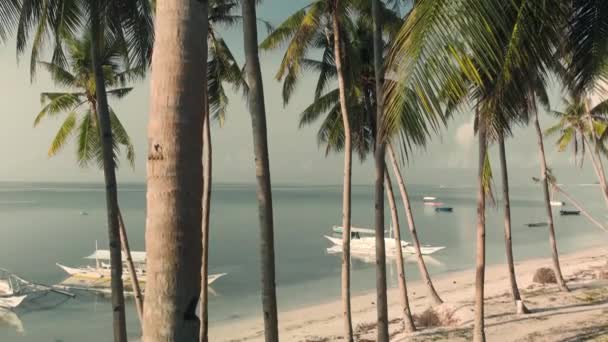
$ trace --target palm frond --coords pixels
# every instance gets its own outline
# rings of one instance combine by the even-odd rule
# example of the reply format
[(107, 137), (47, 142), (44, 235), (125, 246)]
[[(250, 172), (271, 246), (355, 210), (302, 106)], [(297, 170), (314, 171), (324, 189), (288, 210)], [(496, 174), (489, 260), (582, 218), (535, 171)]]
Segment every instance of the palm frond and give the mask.
[[(61, 113), (74, 110), (86, 101), (81, 100), (81, 93), (41, 93), (41, 104), (45, 106), (39, 112), (34, 121), (34, 127), (38, 125), (42, 119), (48, 116), (55, 116)], [(48, 100), (49, 102), (45, 105)]]
[(48, 156), (51, 157), (55, 155), (64, 147), (66, 143), (69, 139), (73, 132), (76, 124), (77, 119), (77, 115), (75, 112), (71, 112), (60, 127), (54, 138), (48, 151)]

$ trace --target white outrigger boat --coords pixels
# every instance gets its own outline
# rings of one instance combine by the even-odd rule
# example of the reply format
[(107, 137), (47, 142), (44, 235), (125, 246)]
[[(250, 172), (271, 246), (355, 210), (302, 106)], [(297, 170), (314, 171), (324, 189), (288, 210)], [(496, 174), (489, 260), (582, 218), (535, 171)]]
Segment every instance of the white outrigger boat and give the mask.
[[(360, 234), (366, 234), (370, 235), (375, 234), (375, 231), (371, 229), (361, 228), (355, 228), (356, 230), (351, 229), (351, 250), (360, 253), (368, 253), (375, 254), (375, 249), (376, 241), (375, 237), (365, 236), (361, 237)], [(393, 255), (397, 253), (395, 238), (385, 237), (385, 247), (387, 256)], [(444, 249), (444, 246), (420, 246), (421, 254), (425, 255), (429, 255)], [(416, 252), (414, 246), (408, 242), (402, 240), (401, 242), (402, 252), (406, 254), (415, 254)], [(325, 235), (324, 237), (334, 244), (336, 246), (342, 246), (343, 241), (342, 238), (334, 237)], [(336, 228), (342, 229), (343, 228), (334, 226), (333, 230), (336, 231)]]
[(22, 278), (4, 269), (0, 269), (0, 308), (12, 310), (16, 308), (23, 303), (29, 294), (53, 292), (66, 296), (74, 297), (74, 295), (51, 286), (33, 283)]
[[(86, 259), (95, 260), (95, 266), (89, 266), (71, 267), (56, 263), (56, 265), (65, 271), (70, 277), (87, 282), (95, 282), (98, 286), (105, 281), (109, 281), (111, 278), (110, 251), (97, 249), (94, 253), (84, 258)], [(146, 283), (146, 273), (145, 269), (146, 261), (146, 252), (140, 251), (131, 251), (131, 258), (134, 264), (138, 281), (141, 283)], [(227, 273), (209, 274), (207, 284), (209, 285)], [(130, 279), (130, 272), (123, 272), (123, 279)], [(127, 256), (123, 251), (122, 256), (123, 264), (127, 262)]]

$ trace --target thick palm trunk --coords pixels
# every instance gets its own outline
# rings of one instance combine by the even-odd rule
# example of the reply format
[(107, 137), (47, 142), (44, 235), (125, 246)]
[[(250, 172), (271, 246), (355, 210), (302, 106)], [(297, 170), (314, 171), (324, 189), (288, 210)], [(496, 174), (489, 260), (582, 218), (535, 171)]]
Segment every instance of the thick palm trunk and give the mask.
[(342, 238), (343, 242), (341, 282), (342, 286), (342, 300), (344, 320), (344, 337), (347, 342), (354, 341), (352, 325), (350, 290), (350, 246), (351, 224), (351, 192), (352, 160), (351, 135), (348, 110), (346, 98), (346, 88), (342, 60), (339, 14), (339, 0), (334, 0), (332, 11), (333, 21), (334, 45), (334, 55), (336, 66), (339, 90), (339, 99), (344, 130), (344, 166), (343, 189), (343, 198), (342, 227), (343, 231)]
[(537, 133), (537, 138), (539, 149), (539, 155), (541, 166), (541, 178), (547, 216), (549, 227), (549, 239), (552, 256), (553, 266), (557, 281), (558, 287), (563, 291), (569, 291), (563, 278), (559, 261), (553, 218), (551, 205), (550, 204), (550, 199), (547, 175), (547, 168), (541, 129), (538, 118), (538, 114), (535, 110), (535, 118), (534, 122)]
[(382, 23), (380, 9), (380, 0), (372, 0), (373, 31), (374, 61), (377, 108), (376, 109), (375, 155), (375, 170), (376, 174), (375, 185), (375, 220), (376, 254), (376, 279), (377, 305), (377, 341), (388, 342), (389, 338), (388, 329), (388, 312), (387, 295), (386, 272), (386, 262), (384, 232), (384, 182), (386, 170), (385, 155), (384, 131), (383, 127), (384, 101), (383, 88), (384, 78), (383, 55)]
[(387, 170), (385, 170), (385, 183), (388, 201), (391, 213), (391, 218), (394, 234), (396, 250), (396, 257), (398, 273), (398, 284), (400, 292), (400, 299), (402, 307), (403, 325), (405, 331), (412, 332), (416, 330), (410, 309), (403, 259), (403, 254), (401, 245), (400, 228), (397, 209), (395, 204), (395, 200), (390, 176)]
[(416, 254), (419, 271), (426, 286), (429, 293), (430, 297), (436, 305), (442, 304), (443, 302), (439, 296), (433, 284), (424, 260), (421, 250), (414, 219), (409, 199), (404, 180), (401, 173), (394, 151), (392, 144), (389, 141), (388, 146), (388, 151), (394, 174), (397, 180), (407, 219), (410, 233)]
[(103, 155), (103, 164), (106, 192), (106, 198), (108, 229), (108, 237), (110, 253), (113, 326), (113, 333), (114, 341), (126, 342), (127, 340), (124, 300), (124, 291), (122, 277), (122, 260), (118, 209), (117, 186), (113, 153), (113, 141), (104, 75), (101, 63), (101, 44), (103, 40), (103, 29), (101, 25), (101, 7), (96, 1), (91, 7), (91, 25), (93, 40), (91, 49), (96, 89), (97, 116), (100, 131)]
[(120, 232), (120, 237), (123, 251), (126, 258), (126, 263), (134, 293), (137, 312), (140, 323), (143, 329), (143, 297), (139, 281), (137, 275), (132, 257), (125, 225), (120, 208), (118, 213)]
[(505, 148), (504, 137), (500, 132), (498, 141), (499, 145), (500, 162), (502, 179), (504, 210), (504, 224), (505, 246), (511, 291), (517, 310), (518, 314), (529, 313), (521, 298), (517, 283), (515, 271), (512, 245), (511, 224), (510, 198), (509, 193), (509, 189), (508, 174)]
[(202, 222), (202, 243), (203, 247), (201, 287), (200, 308), (201, 329), (200, 336), (200, 342), (208, 342), (208, 274), (209, 238), (210, 214), (212, 179), (212, 151), (209, 112), (209, 108), (207, 88), (203, 94), (205, 105), (205, 109), (203, 121), (203, 147), (204, 151), (203, 156), (203, 209), (202, 213), (203, 217)]
[(599, 228), (606, 232), (608, 232), (608, 228), (606, 227), (600, 222), (596, 219), (577, 201), (557, 185), (553, 184), (552, 187), (554, 191), (562, 195), (575, 207), (590, 221), (594, 224)]
[(208, 26), (208, 2), (204, 0), (165, 0), (157, 2), (155, 29), (155, 49), (152, 60), (151, 99), (148, 132), (146, 247), (147, 253), (147, 280), (144, 310), (144, 327), (143, 342), (194, 341), (199, 338), (200, 326), (196, 313), (196, 307), (200, 297), (201, 273), (202, 167), (202, 132), (201, 117), (204, 110), (202, 95), (206, 85), (207, 44), (205, 39)]
[(476, 342), (481, 342), (485, 341), (484, 308), (485, 263), (485, 191), (483, 183), (483, 171), (487, 148), (486, 131), (485, 123), (480, 120), (478, 132), (479, 144), (478, 185), (477, 218), (476, 241), (476, 280), (475, 303), (475, 318), (473, 334), (473, 340)]
[(255, 0), (242, 0), (242, 7), (244, 38), (244, 44), (246, 72), (249, 89), (249, 110), (251, 114), (257, 186), (257, 192), (261, 242), (260, 246), (261, 258), (262, 288), (262, 300), (264, 316), (265, 341), (270, 342), (275, 342), (279, 340), (278, 333), (278, 320), (275, 281), (275, 266), (272, 199), (267, 134), (265, 106), (261, 71), (259, 59)]

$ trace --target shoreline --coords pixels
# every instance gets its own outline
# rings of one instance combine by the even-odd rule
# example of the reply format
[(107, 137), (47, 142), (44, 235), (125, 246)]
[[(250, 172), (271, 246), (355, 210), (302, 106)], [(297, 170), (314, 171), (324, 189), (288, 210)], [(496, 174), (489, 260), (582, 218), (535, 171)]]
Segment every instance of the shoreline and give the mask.
[[(339, 299), (279, 312), (279, 332), (281, 339), (291, 341), (332, 341), (341, 335), (343, 328), (341, 302)], [(446, 303), (468, 305), (474, 300), (475, 268), (462, 271), (456, 271), (433, 276), (433, 282), (439, 294)], [(210, 341), (256, 341), (263, 340), (263, 323), (260, 317), (220, 322), (210, 327)], [(581, 251), (560, 255), (560, 261), (565, 280), (577, 285), (580, 280), (575, 276), (591, 268), (596, 268), (606, 264), (605, 257), (608, 253), (608, 249), (599, 245), (595, 247), (591, 247)], [(529, 308), (533, 310), (542, 308), (537, 301), (527, 300), (526, 293), (539, 287), (549, 289), (558, 287), (554, 285), (539, 285), (532, 282), (533, 274), (539, 267), (551, 267), (551, 257), (529, 259), (516, 262), (515, 266), (518, 283), (524, 301)], [(487, 302), (492, 299), (500, 298), (501, 303), (506, 304), (506, 310), (514, 311), (514, 305), (510, 299), (508, 275), (505, 263), (486, 266), (485, 298)], [(351, 300), (353, 321), (353, 329), (358, 330), (375, 322), (376, 308), (375, 304), (376, 294), (373, 289), (364, 293), (353, 296)], [(411, 309), (414, 314), (419, 314), (430, 306), (425, 285), (419, 280), (407, 283)], [(388, 288), (389, 320), (400, 318), (399, 290), (395, 288)], [(392, 330), (398, 329), (398, 324), (391, 324), (391, 329), (398, 340), (398, 333)], [(461, 322), (460, 327), (464, 326), (471, 322)], [(428, 331), (423, 330), (415, 335)]]

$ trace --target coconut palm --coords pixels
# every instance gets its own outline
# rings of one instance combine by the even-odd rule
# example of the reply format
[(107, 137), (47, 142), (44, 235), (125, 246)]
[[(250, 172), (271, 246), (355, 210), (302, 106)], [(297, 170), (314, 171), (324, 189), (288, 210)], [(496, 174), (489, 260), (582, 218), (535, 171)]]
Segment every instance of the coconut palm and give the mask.
[(114, 336), (114, 341), (126, 341), (126, 330), (122, 276), (122, 265), (119, 215), (113, 147), (114, 142), (111, 126), (111, 115), (108, 104), (102, 63), (103, 59), (101, 50), (106, 34), (115, 37), (123, 43), (123, 53), (129, 65), (137, 66), (142, 72), (150, 59), (153, 37), (150, 3), (146, 0), (71, 1), (24, 0), (22, 4), (17, 27), (17, 48), (20, 56), (31, 41), (30, 69), (33, 78), (40, 54), (44, 52), (44, 46), (50, 46), (52, 53), (52, 62), (65, 68), (66, 60), (62, 46), (62, 42), (65, 37), (73, 37), (80, 31), (91, 32), (91, 60), (94, 76), (93, 80), (95, 84), (98, 126), (101, 132), (101, 140), (108, 218), (108, 232), (112, 274), (111, 280)]
[(147, 273), (148, 277), (144, 309), (144, 341), (196, 341), (200, 335), (199, 319), (195, 316), (201, 290), (202, 235), (201, 230), (203, 189), (202, 184), (203, 172), (201, 163), (203, 132), (201, 117), (205, 110), (202, 95), (206, 89), (207, 65), (207, 40), (199, 38), (207, 36), (208, 24), (208, 1), (172, 0), (159, 2), (156, 7), (155, 38), (155, 51), (152, 62), (151, 105), (148, 132), (149, 145), (148, 158), (148, 178), (146, 244), (148, 255)]
[[(355, 11), (369, 15), (360, 17), (360, 21), (367, 22), (366, 28), (370, 30), (369, 17), (371, 10), (369, 1), (357, 0), (346, 1), (324, 0), (317, 0), (290, 16), (269, 35), (260, 46), (265, 49), (275, 49), (285, 41), (289, 42), (276, 78), (283, 81), (283, 98), (285, 103), (289, 101), (303, 70), (308, 69), (316, 70), (320, 73), (315, 92), (315, 103), (302, 113), (300, 121), (301, 125), (316, 119), (319, 113), (330, 111), (318, 135), (318, 141), (332, 141), (327, 147), (327, 153), (332, 149), (341, 149), (344, 153), (343, 210), (342, 298), (344, 317), (344, 332), (346, 340), (353, 341), (350, 299), (350, 193), (352, 159), (352, 150), (357, 150), (360, 156), (364, 155), (372, 132), (367, 128), (371, 125), (360, 124), (368, 120), (374, 121), (375, 106), (368, 95), (376, 91), (372, 76), (360, 92), (352, 84), (353, 80), (359, 76), (353, 66), (359, 63), (351, 61), (353, 48), (348, 42), (347, 31), (355, 25), (348, 13)], [(307, 57), (315, 47), (323, 49), (322, 61), (318, 61)], [(387, 24), (383, 27), (385, 31), (395, 30), (398, 25), (395, 20), (387, 20)], [(330, 80), (337, 80), (338, 86), (335, 91), (325, 92)], [(383, 6), (381, 10), (384, 17), (398, 18)], [(357, 106), (353, 104), (355, 98), (364, 106)], [(373, 67), (366, 74), (373, 76)], [(363, 120), (352, 120), (360, 116)], [(381, 177), (380, 182), (381, 188), (383, 181)]]
[[(372, 0), (373, 36), (374, 65), (376, 93), (376, 119), (375, 142), (375, 171), (376, 175), (375, 186), (375, 208), (376, 264), (377, 317), (377, 340), (389, 342), (388, 323), (388, 309), (386, 287), (386, 261), (384, 237), (384, 186), (385, 180), (389, 182), (386, 170), (385, 152), (386, 148), (384, 126), (384, 71), (384, 43), (383, 39), (381, 5), (380, 0)], [(402, 254), (398, 253), (398, 264), (403, 268)], [(397, 243), (399, 252), (401, 252), (400, 239)], [(407, 291), (404, 283), (402, 293)]]
[(484, 326), (483, 290), (485, 261), (485, 194), (483, 181), (487, 142), (496, 140), (496, 136), (508, 134), (513, 123), (526, 121), (527, 113), (531, 113), (530, 94), (535, 85), (528, 78), (544, 80), (547, 67), (555, 56), (553, 42), (557, 42), (563, 33), (560, 23), (564, 23), (563, 6), (557, 6), (548, 12), (545, 2), (518, 1), (506, 3), (497, 1), (486, 1), (482, 2), (465, 0), (446, 2), (431, 0), (422, 0), (417, 3), (396, 40), (391, 66), (397, 76), (396, 86), (389, 93), (388, 124), (399, 116), (398, 109), (404, 100), (401, 89), (408, 87), (415, 88), (427, 110), (442, 113), (446, 110), (450, 112), (466, 99), (474, 103), (476, 128), (479, 136), (479, 179), (477, 241), (476, 312), (474, 335), (474, 341), (485, 341)]
[(262, 298), (265, 338), (269, 342), (275, 342), (279, 340), (278, 333), (278, 320), (276, 296), (274, 242), (274, 232), (272, 198), (265, 109), (263, 86), (258, 50), (256, 0), (242, 0), (244, 49), (245, 53), (245, 70), (247, 83), (249, 91), (248, 102), (252, 125), (253, 139), (257, 185), (257, 192), (261, 239), (260, 243), (262, 287)]
[(403, 328), (407, 332), (412, 332), (416, 330), (412, 316), (409, 303), (409, 298), (407, 294), (407, 287), (405, 274), (405, 270), (403, 262), (403, 254), (401, 246), (400, 228), (397, 209), (395, 204), (395, 200), (390, 176), (387, 170), (385, 170), (385, 182), (386, 190), (391, 216), (392, 227), (395, 235), (394, 235), (396, 250), (396, 258), (398, 273), (398, 284), (400, 291), (402, 294), (400, 297), (402, 309)]
[[(50, 157), (54, 156), (62, 150), (70, 139), (74, 139), (76, 144), (76, 158), (79, 165), (85, 167), (93, 163), (103, 166), (103, 157), (100, 132), (97, 118), (96, 91), (91, 61), (91, 35), (86, 35), (81, 39), (67, 39), (68, 61), (69, 68), (65, 69), (61, 66), (52, 62), (37, 62), (41, 67), (48, 71), (53, 81), (60, 87), (69, 90), (62, 92), (45, 92), (40, 96), (43, 107), (36, 116), (34, 122), (35, 127), (46, 119), (54, 118), (60, 115), (65, 115), (65, 119), (52, 141), (48, 151)], [(126, 78), (131, 70), (122, 70), (121, 60), (122, 47), (119, 41), (107, 39), (103, 44), (102, 50), (104, 75), (108, 96), (118, 99), (123, 98), (129, 94), (133, 88), (125, 86)], [(111, 125), (114, 139), (113, 150), (115, 165), (118, 166), (118, 157), (121, 149), (125, 151), (127, 160), (133, 165), (135, 158), (134, 148), (130, 138), (113, 109), (109, 107), (111, 118)]]
[(603, 165), (600, 153), (607, 151), (602, 140), (606, 139), (606, 129), (608, 122), (606, 116), (608, 113), (608, 100), (604, 100), (590, 109), (589, 100), (578, 97), (574, 98), (563, 98), (565, 109), (562, 111), (552, 111), (551, 113), (559, 122), (546, 130), (544, 135), (549, 136), (558, 135), (557, 145), (560, 152), (565, 151), (567, 147), (571, 145), (573, 149), (575, 161), (579, 156), (579, 164), (582, 168), (585, 152), (587, 151), (592, 161), (594, 170), (598, 178), (603, 197), (608, 207), (608, 186), (603, 169)]
[(205, 109), (203, 121), (203, 144), (204, 148), (203, 161), (204, 168), (203, 185), (203, 216), (202, 225), (203, 247), (200, 314), (201, 324), (200, 341), (208, 341), (208, 289), (206, 285), (208, 278), (208, 269), (210, 213), (212, 178), (212, 144), (210, 126), (211, 117), (219, 122), (220, 126), (224, 124), (228, 100), (224, 86), (226, 84), (232, 85), (235, 90), (243, 90), (243, 95), (247, 93), (247, 88), (242, 71), (226, 43), (216, 30), (216, 26), (233, 24), (242, 21), (242, 16), (234, 13), (238, 6), (238, 1), (228, 0), (214, 0), (209, 3), (208, 59), (207, 64), (207, 87), (203, 95), (205, 103)]

